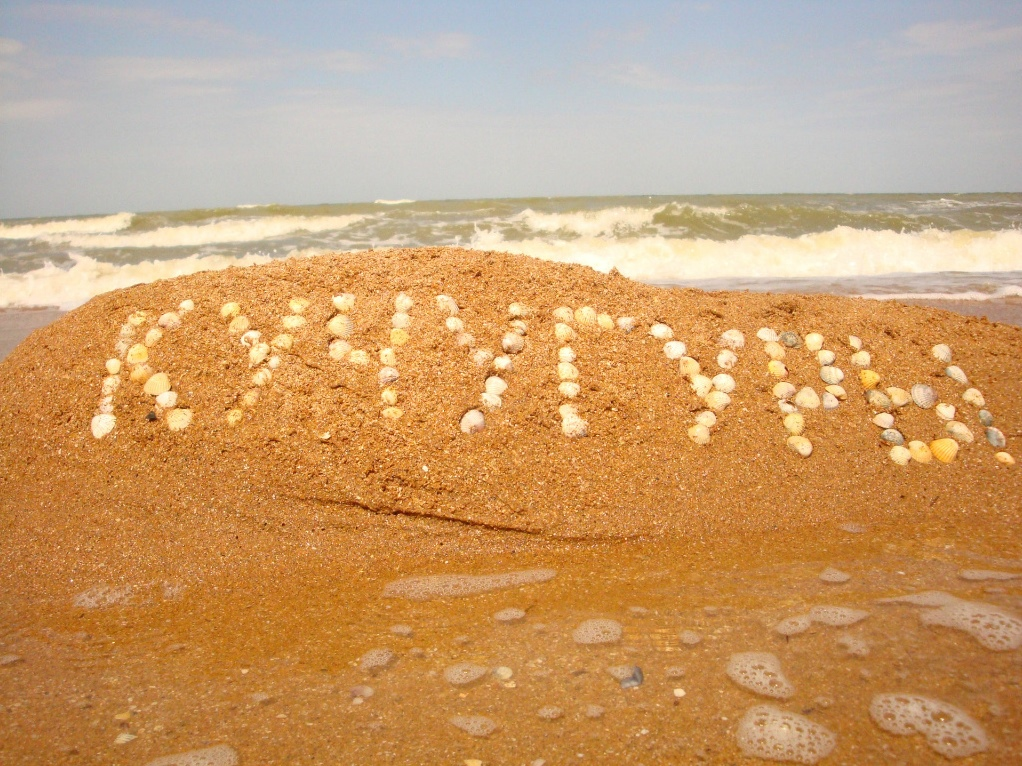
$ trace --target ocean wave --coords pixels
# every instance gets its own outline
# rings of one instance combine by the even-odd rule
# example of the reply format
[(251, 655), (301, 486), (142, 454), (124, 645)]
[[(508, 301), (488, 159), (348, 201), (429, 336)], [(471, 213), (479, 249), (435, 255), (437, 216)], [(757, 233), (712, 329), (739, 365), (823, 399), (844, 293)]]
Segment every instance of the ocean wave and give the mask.
[(123, 213), (96, 217), (55, 220), (37, 223), (8, 225), (0, 224), (0, 239), (19, 239), (30, 240), (45, 237), (54, 237), (64, 235), (89, 235), (108, 234), (124, 230), (130, 226), (134, 217), (133, 213)]
[(520, 224), (533, 232), (554, 233), (564, 232), (584, 237), (619, 235), (653, 225), (654, 216), (664, 208), (662, 206), (655, 208), (620, 207), (556, 213), (541, 212), (528, 208), (511, 217), (510, 222)]
[(1006, 285), (989, 292), (971, 291), (948, 293), (909, 293), (905, 292), (897, 293), (882, 293), (860, 294), (857, 297), (879, 300), (936, 300), (959, 301), (988, 301), (1022, 297), (1022, 285)]
[(399, 199), (395, 200), (379, 199), (374, 200), (374, 204), (383, 205), (397, 205), (408, 204), (416, 202), (416, 200), (410, 199)]

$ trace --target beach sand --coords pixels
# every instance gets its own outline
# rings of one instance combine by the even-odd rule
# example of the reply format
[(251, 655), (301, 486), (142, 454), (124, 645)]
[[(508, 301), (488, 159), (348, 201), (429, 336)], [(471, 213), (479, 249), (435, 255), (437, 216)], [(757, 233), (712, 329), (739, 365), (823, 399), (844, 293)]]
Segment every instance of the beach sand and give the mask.
[[(878, 598), (936, 589), (1016, 614), (1022, 603), (1022, 580), (964, 581), (963, 568), (1022, 573), (1022, 473), (997, 461), (961, 391), (929, 353), (934, 343), (948, 343), (1015, 453), (1022, 430), (1022, 330), (930, 308), (836, 298), (662, 290), (586, 269), (499, 254), (433, 249), (297, 260), (181, 278), (104, 295), (41, 330), (0, 364), (0, 578), (0, 655), (18, 658), (0, 666), (0, 755), (5, 763), (144, 763), (163, 755), (225, 742), (244, 762), (561, 763), (728, 762), (740, 759), (735, 724), (750, 707), (768, 701), (733, 683), (723, 671), (732, 652), (773, 651), (797, 688), (791, 700), (772, 702), (828, 727), (839, 739), (829, 763), (932, 762), (935, 756), (921, 737), (895, 737), (874, 726), (867, 713), (873, 694), (914, 691), (958, 705), (981, 723), (991, 743), (975, 763), (1016, 763), (1022, 748), (1022, 651), (993, 651), (963, 631), (923, 624), (917, 607), (876, 604)], [(976, 434), (950, 465), (894, 465), (872, 422), (846, 339), (861, 336), (884, 386), (927, 382)], [(803, 411), (815, 451), (807, 460), (788, 450), (757, 328), (823, 333), (846, 375), (847, 400), (834, 412)], [(132, 344), (186, 298), (196, 306), (150, 348), (152, 369), (167, 372), (193, 423), (172, 433), (125, 369), (113, 402), (117, 428), (99, 441), (89, 431), (122, 324), (141, 309)], [(702, 406), (648, 331), (665, 321), (712, 376), (724, 330), (742, 330), (731, 405), (720, 412), (709, 446), (693, 445), (686, 433)], [(486, 412), (486, 431), (462, 435), (457, 422), (479, 399), (490, 365), (477, 366), (445, 325), (434, 296), (454, 295), (476, 347), (498, 353), (513, 301), (534, 308), (501, 408)], [(572, 321), (587, 438), (569, 439), (561, 434), (553, 309), (563, 305), (638, 319), (632, 334)], [(294, 298), (308, 299), (294, 345), (254, 403), (241, 404), (255, 371), (219, 309), (234, 300), (266, 341), (279, 333)], [(499, 573), (555, 569), (554, 579), (468, 597), (421, 601), (381, 597), (388, 582), (418, 575)], [(399, 420), (381, 418), (378, 352), (389, 345), (395, 296), (414, 297), (408, 343), (395, 348)], [(370, 353), (365, 371), (327, 356), (332, 295), (355, 293), (351, 346)], [(823, 603), (864, 609), (870, 617), (848, 628), (819, 625), (789, 640), (772, 629), (778, 621)], [(944, 434), (934, 413), (910, 405), (896, 414), (905, 436), (929, 441)], [(571, 633), (584, 619), (618, 620), (624, 635), (611, 645), (578, 645)], [(512, 670), (461, 688), (443, 680), (444, 669), (459, 661)], [(785, 359), (792, 382), (823, 390), (812, 353), (792, 348)], [(484, 715), (500, 727), (487, 737), (471, 737), (449, 720)], [(643, 668), (642, 686), (623, 690), (607, 669), (625, 664)], [(364, 668), (360, 658), (376, 647), (395, 652), (388, 668)], [(850, 573), (848, 584), (825, 584), (816, 577), (829, 565)], [(506, 606), (524, 609), (525, 620), (505, 626), (492, 616)], [(850, 636), (866, 642), (868, 654), (851, 654), (837, 639)], [(682, 629), (701, 635), (695, 646), (678, 640)], [(538, 714), (551, 705), (564, 712), (551, 720)], [(243, 411), (238, 426), (225, 422), (232, 409)]]

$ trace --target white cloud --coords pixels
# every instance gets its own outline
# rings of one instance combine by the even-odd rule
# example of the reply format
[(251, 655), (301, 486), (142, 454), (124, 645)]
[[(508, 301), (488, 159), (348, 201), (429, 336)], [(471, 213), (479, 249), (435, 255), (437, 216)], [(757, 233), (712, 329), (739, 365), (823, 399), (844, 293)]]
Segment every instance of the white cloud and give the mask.
[(23, 100), (0, 101), (0, 122), (31, 121), (42, 120), (64, 115), (71, 111), (72, 104), (69, 100), (61, 99), (27, 99)]
[(407, 56), (429, 59), (450, 58), (465, 58), (473, 52), (474, 46), (474, 38), (465, 34), (454, 32), (448, 32), (419, 37), (387, 37), (383, 40), (391, 49)]
[(21, 52), (24, 48), (24, 45), (19, 41), (9, 38), (0, 38), (0, 56), (14, 56)]
[(953, 56), (971, 52), (986, 51), (1022, 41), (1022, 25), (999, 27), (989, 21), (943, 21), (914, 24), (902, 33), (892, 52), (905, 56)]

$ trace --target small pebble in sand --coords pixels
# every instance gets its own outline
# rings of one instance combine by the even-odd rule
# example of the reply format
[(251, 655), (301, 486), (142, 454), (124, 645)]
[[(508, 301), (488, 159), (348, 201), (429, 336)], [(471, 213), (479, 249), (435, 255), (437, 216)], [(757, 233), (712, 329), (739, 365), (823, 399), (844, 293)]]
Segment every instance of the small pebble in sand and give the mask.
[(395, 662), (396, 656), (392, 650), (385, 648), (377, 648), (367, 651), (360, 659), (360, 669), (364, 672), (369, 672), (374, 673), (385, 669)]
[(410, 626), (401, 624), (391, 626), (390, 631), (392, 634), (404, 637), (411, 637), (413, 634), (413, 630)]
[(592, 719), (599, 719), (605, 714), (605, 710), (602, 706), (591, 704), (585, 708), (585, 717)]
[(682, 644), (688, 646), (694, 646), (698, 644), (702, 641), (702, 637), (694, 631), (690, 630), (684, 630), (679, 635), (679, 639)]
[(357, 685), (350, 690), (350, 694), (353, 700), (356, 699), (368, 699), (374, 695), (374, 689), (366, 685)]
[(23, 661), (23, 659), (21, 656), (12, 654), (8, 654), (0, 656), (0, 667), (13, 665)]
[(519, 622), (525, 619), (527, 613), (519, 608), (512, 607), (501, 610), (494, 615), (494, 619), (498, 622), (508, 624)]
[(537, 710), (537, 716), (542, 719), (552, 721), (563, 717), (564, 713), (562, 708), (555, 706), (546, 706)]
[(819, 574), (818, 579), (825, 583), (836, 584), (844, 583), (850, 580), (850, 575), (835, 568), (829, 567)]

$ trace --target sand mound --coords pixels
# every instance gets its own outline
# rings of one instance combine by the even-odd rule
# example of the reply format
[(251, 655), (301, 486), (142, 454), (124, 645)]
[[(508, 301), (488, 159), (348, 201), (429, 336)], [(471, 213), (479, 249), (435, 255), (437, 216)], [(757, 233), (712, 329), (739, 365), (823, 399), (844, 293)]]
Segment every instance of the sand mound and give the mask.
[[(1013, 508), (1020, 494), (1020, 469), (997, 460), (964, 390), (976, 387), (1012, 452), (1022, 421), (1016, 386), (1022, 375), (1022, 331), (927, 309), (837, 298), (715, 293), (650, 287), (583, 268), (500, 254), (431, 249), (326, 256), (178, 278), (103, 295), (26, 340), (0, 367), (0, 495), (58, 483), (81, 504), (119, 503), (136, 509), (200, 507), (219, 513), (299, 523), (367, 524), (380, 515), (435, 518), (460, 525), (570, 538), (696, 533), (717, 527), (795, 524), (895, 512), (901, 503), (932, 498), (956, 513), (974, 506)], [(888, 432), (873, 424), (877, 412), (890, 410), (905, 443), (949, 436), (933, 409), (891, 403), (917, 383), (929, 384), (974, 433), (950, 464), (893, 463)], [(783, 420), (797, 405), (774, 396), (780, 365), (793, 390), (813, 389), (818, 396), (802, 395), (798, 419)], [(930, 348), (946, 342), (969, 385), (951, 379)], [(843, 370), (843, 396), (826, 392), (820, 365)], [(802, 457), (795, 438), (811, 441), (811, 456)]]

